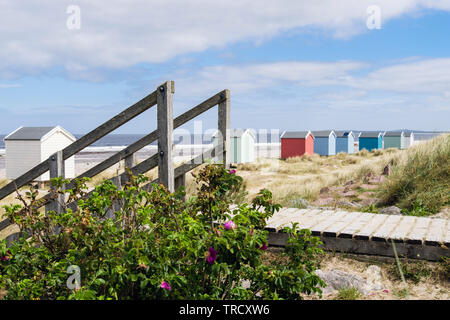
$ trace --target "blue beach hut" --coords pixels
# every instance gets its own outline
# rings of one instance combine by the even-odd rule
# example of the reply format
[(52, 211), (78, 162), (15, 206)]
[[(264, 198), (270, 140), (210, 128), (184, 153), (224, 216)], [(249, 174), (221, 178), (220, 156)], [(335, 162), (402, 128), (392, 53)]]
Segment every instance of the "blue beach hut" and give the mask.
[(353, 154), (354, 152), (355, 134), (351, 131), (336, 131), (336, 153), (342, 152), (350, 154)]
[(371, 151), (375, 149), (382, 149), (383, 147), (383, 133), (381, 132), (361, 132), (359, 138), (359, 150), (365, 149), (369, 151)]
[(325, 130), (321, 131), (313, 131), (312, 133), (315, 138), (314, 143), (314, 153), (321, 155), (327, 156), (336, 154), (336, 135), (334, 131), (332, 130)]

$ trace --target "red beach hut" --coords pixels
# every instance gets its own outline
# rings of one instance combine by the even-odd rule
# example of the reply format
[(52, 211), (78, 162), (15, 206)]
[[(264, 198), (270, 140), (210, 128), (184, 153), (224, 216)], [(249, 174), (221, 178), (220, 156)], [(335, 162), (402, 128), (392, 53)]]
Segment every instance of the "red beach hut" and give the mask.
[(281, 136), (281, 158), (284, 159), (291, 157), (301, 156), (305, 154), (313, 155), (314, 151), (314, 138), (313, 134), (309, 131), (285, 131)]

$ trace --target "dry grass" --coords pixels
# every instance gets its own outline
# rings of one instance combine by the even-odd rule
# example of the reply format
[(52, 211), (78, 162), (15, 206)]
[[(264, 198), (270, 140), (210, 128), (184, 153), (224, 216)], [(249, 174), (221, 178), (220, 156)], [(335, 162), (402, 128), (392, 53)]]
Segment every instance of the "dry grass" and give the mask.
[(271, 190), (274, 196), (274, 200), (285, 206), (292, 202), (293, 200), (301, 198), (311, 201), (316, 200), (321, 188), (339, 185), (351, 180), (357, 181), (362, 180), (370, 173), (375, 174), (380, 174), (387, 163), (395, 160), (404, 151), (395, 149), (387, 149), (370, 152), (365, 150), (351, 155), (343, 153), (327, 157), (316, 155), (305, 155), (301, 157), (289, 158), (285, 160), (273, 159), (258, 159), (256, 163), (238, 165), (238, 173), (244, 177), (249, 193), (249, 201), (260, 189), (265, 188)]

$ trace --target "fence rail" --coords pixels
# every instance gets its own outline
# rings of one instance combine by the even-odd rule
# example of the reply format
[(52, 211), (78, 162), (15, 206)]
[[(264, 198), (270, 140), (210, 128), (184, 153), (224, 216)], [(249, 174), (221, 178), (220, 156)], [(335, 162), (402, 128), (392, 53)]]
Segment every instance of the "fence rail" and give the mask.
[[(115, 154), (79, 175), (68, 183), (64, 188), (71, 188), (75, 186), (75, 181), (84, 177), (93, 177), (125, 159), (125, 167), (129, 168), (134, 175), (145, 173), (158, 166), (158, 178), (145, 186), (146, 189), (153, 183), (162, 183), (171, 191), (185, 184), (185, 174), (200, 165), (208, 158), (218, 157), (222, 160), (224, 165), (228, 165), (228, 154), (230, 115), (230, 90), (223, 90), (177, 117), (173, 120), (173, 95), (175, 91), (173, 81), (167, 81), (161, 85), (152, 93), (101, 125), (67, 147), (51, 156), (48, 160), (41, 163), (0, 189), (0, 201), (46, 172), (50, 170), (50, 178), (64, 176), (64, 161), (119, 127), (157, 104), (157, 118), (158, 128)], [(179, 127), (215, 106), (218, 106), (218, 130), (222, 139), (222, 143), (194, 158), (174, 169), (172, 156), (173, 144), (173, 129)], [(135, 161), (136, 152), (155, 141), (158, 141), (158, 153), (136, 165)], [(46, 210), (54, 210), (59, 212), (63, 209), (60, 204), (62, 201), (51, 200), (51, 193), (43, 197), (42, 205), (46, 205)], [(125, 183), (128, 176), (127, 172), (109, 179), (114, 182), (121, 184)], [(12, 224), (8, 218), (0, 222), (0, 232)], [(10, 235), (7, 239), (11, 241), (18, 237), (18, 233)]]

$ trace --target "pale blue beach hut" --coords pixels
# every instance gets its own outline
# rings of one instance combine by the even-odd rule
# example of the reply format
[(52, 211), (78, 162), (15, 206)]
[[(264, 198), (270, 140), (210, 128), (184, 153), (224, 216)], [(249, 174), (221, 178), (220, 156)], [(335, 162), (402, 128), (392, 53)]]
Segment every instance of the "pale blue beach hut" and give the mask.
[(312, 133), (315, 138), (314, 143), (314, 153), (321, 155), (327, 156), (336, 154), (336, 135), (334, 131), (332, 130), (325, 130), (321, 131), (313, 131)]
[(336, 153), (342, 152), (350, 154), (353, 154), (354, 152), (355, 134), (351, 131), (336, 131)]

